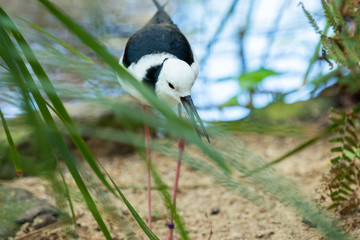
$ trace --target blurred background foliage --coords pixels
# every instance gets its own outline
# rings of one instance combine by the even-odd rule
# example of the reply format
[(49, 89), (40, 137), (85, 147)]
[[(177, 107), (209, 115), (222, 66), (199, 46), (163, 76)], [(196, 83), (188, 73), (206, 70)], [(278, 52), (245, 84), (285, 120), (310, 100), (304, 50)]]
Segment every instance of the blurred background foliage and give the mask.
[[(297, 1), (229, 0), (220, 5), (216, 0), (194, 0), (180, 1), (172, 0), (165, 6), (174, 21), (190, 40), (201, 64), (200, 75), (193, 89), (194, 101), (202, 118), (206, 120), (214, 133), (225, 138), (219, 131), (225, 129), (229, 135), (238, 132), (253, 132), (278, 136), (311, 136), (310, 140), (292, 151), (292, 155), (325, 135), (334, 127), (326, 120), (330, 107), (357, 110), (360, 91), (359, 76), (359, 20), (358, 2), (353, 0), (313, 1)], [(44, 1), (35, 1), (25, 4), (20, 0), (0, 0), (0, 5), (16, 24), (45, 71), (45, 76), (26, 48), (15, 32), (8, 32), (15, 49), (23, 53), (18, 59), (1, 48), (0, 73), (0, 107), (4, 131), (0, 135), (0, 179), (10, 179), (16, 176), (15, 168), (26, 175), (45, 175), (49, 177), (56, 169), (58, 159), (66, 162), (85, 198), (90, 208), (94, 204), (77, 174), (73, 151), (84, 157), (100, 180), (110, 191), (116, 194), (110, 181), (102, 176), (104, 170), (99, 167), (91, 145), (92, 139), (106, 140), (106, 145), (114, 144), (114, 151), (129, 152), (144, 147), (141, 136), (143, 120), (141, 112), (133, 111), (139, 104), (126, 97), (117, 80), (115, 72), (122, 72), (111, 64), (120, 57), (127, 38), (143, 25), (156, 11), (151, 1), (77, 0), (56, 2), (57, 6), (69, 15), (78, 24), (106, 47), (96, 51), (96, 42), (73, 25), (58, 24), (60, 17), (44, 7)], [(228, 153), (209, 149), (193, 135), (188, 124), (177, 119), (165, 108), (158, 110), (166, 116), (158, 118), (156, 110), (147, 121), (158, 135), (177, 137), (185, 132), (187, 139), (205, 152), (217, 165), (217, 170), (211, 173), (217, 179), (246, 195), (246, 188), (226, 173), (230, 164), (238, 174), (252, 177), (252, 183), (266, 188), (270, 178), (275, 178), (249, 174), (267, 164), (259, 156), (251, 156), (259, 161), (255, 163), (239, 163), (251, 155), (237, 152), (246, 148), (228, 150)], [(320, 225), (318, 229), (335, 238), (340, 236), (322, 214), (308, 217)], [(10, 64), (13, 57), (25, 66), (18, 76), (32, 76), (34, 81), (21, 86)], [(314, 210), (313, 205), (304, 200), (303, 206), (297, 202), (290, 203), (305, 215)], [(327, 126), (324, 132), (307, 127), (316, 120)], [(92, 211), (107, 238), (107, 229), (102, 223), (95, 206)], [(211, 169), (205, 162), (188, 162), (201, 170)], [(1, 24), (4, 29), (9, 28), (8, 22), (2, 16)], [(233, 159), (225, 163), (224, 157), (233, 152)], [(292, 202), (286, 196), (279, 195), (279, 201)], [(52, 83), (43, 84), (43, 79), (48, 77)], [(157, 149), (170, 155), (160, 144)], [(282, 181), (276, 187), (287, 187)], [(11, 134), (6, 134), (5, 121)], [(259, 196), (248, 196), (255, 201)], [(52, 149), (47, 149), (45, 143), (50, 144)], [(157, 177), (157, 182), (161, 186), (162, 180)]]
[[(320, 41), (319, 36), (310, 26), (297, 1), (278, 1), (274, 4), (263, 1), (225, 1), (220, 7), (216, 1), (170, 1), (166, 8), (177, 25), (182, 29), (194, 47), (202, 65), (200, 75), (193, 89), (195, 100), (203, 118), (210, 121), (237, 120), (246, 117), (253, 108), (264, 108), (270, 103), (279, 101), (288, 104), (321, 96), (330, 96), (340, 104), (347, 104), (346, 99), (339, 100), (340, 97), (354, 96), (355, 87), (345, 90), (349, 75), (344, 69), (332, 68), (319, 47)], [(30, 6), (24, 9), (19, 1), (3, 1), (3, 6), (18, 13), (14, 18), (30, 43), (34, 44), (34, 49), (41, 63), (45, 65), (55, 84), (66, 91), (59, 92), (65, 100), (70, 100), (80, 92), (87, 97), (93, 96), (94, 87), (106, 92), (108, 96), (119, 96), (123, 93), (114, 79), (114, 75), (105, 67), (94, 64), (88, 58), (83, 56), (90, 54), (78, 40), (60, 25), (36, 1)], [(151, 1), (138, 4), (125, 1), (107, 1), (100, 3), (94, 0), (84, 2), (79, 0), (69, 3), (65, 1), (58, 4), (72, 17), (107, 46), (108, 50), (116, 56), (120, 56), (127, 38), (151, 16), (154, 10)], [(304, 1), (320, 28), (326, 29), (326, 20), (320, 1)], [(1, 96), (3, 105), (14, 100), (10, 93)], [(19, 112), (8, 104), (5, 116)], [(49, 34), (70, 44), (73, 48), (54, 40)], [(331, 90), (330, 86), (338, 85), (342, 91)], [(64, 67), (61, 72), (56, 67), (60, 64)], [(28, 20), (33, 24), (26, 23), (20, 16)], [(45, 32), (50, 34), (39, 33), (40, 27)], [(78, 57), (79, 52), (84, 53)]]

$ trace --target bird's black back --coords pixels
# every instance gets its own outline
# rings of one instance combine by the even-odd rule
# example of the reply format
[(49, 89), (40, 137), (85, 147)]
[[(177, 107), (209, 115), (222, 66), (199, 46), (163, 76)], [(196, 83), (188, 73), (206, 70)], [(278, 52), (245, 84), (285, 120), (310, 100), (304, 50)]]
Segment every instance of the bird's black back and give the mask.
[(189, 43), (185, 37), (178, 28), (172, 21), (168, 15), (159, 4), (156, 4), (158, 11), (146, 25), (132, 36), (129, 39), (126, 45), (123, 57), (123, 65), (127, 67), (136, 62), (142, 57), (149, 54), (164, 53), (169, 53), (186, 62), (190, 65), (194, 62), (193, 54)]

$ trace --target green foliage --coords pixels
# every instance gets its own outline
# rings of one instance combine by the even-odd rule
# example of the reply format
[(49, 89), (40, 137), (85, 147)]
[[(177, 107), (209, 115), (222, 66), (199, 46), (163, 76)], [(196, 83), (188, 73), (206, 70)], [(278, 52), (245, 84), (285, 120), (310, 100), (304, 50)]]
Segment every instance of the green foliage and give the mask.
[(0, 118), (2, 122), (3, 127), (6, 134), (7, 139), (11, 153), (11, 158), (12, 158), (15, 169), (19, 177), (22, 177), (22, 171), (19, 154), (17, 149), (15, 145), (12, 137), (8, 127), (7, 122), (0, 108)]
[(256, 88), (258, 85), (260, 83), (266, 78), (270, 76), (278, 75), (279, 73), (272, 70), (266, 69), (262, 67), (252, 72), (246, 72), (242, 74), (238, 77), (238, 81), (241, 88), (245, 90), (250, 90)]
[[(64, 141), (58, 130), (41, 94), (25, 63), (22, 59), (21, 54), (28, 60), (34, 72), (43, 85), (49, 98), (53, 101), (54, 107), (58, 112), (60, 112), (68, 125), (70, 134), (74, 137), (74, 142), (82, 142), (73, 126), (70, 118), (57, 95), (55, 90), (42, 67), (37, 60), (31, 49), (15, 25), (5, 12), (0, 8), (1, 25), (0, 26), (0, 50), (1, 57), (7, 65), (11, 73), (18, 82), (23, 94), (27, 106), (27, 110), (29, 114), (33, 115), (35, 121), (34, 124), (38, 130), (38, 134), (42, 135), (42, 144), (50, 147), (42, 150), (47, 151), (46, 156), (49, 156), (49, 159), (55, 159), (54, 153), (58, 151), (67, 165), (85, 200), (89, 208), (104, 234), (107, 239), (111, 239), (111, 236), (101, 216), (93, 199), (89, 193), (78, 171), (75, 166), (75, 160), (69, 150), (66, 146)], [(107, 182), (100, 172), (96, 165), (93, 166), (99, 174), (99, 178), (106, 184)], [(31, 108), (35, 103), (40, 111), (41, 116)], [(20, 48), (21, 52), (17, 50), (17, 46), (11, 41), (11, 36), (14, 36), (16, 42)], [(86, 152), (87, 148), (79, 145), (79, 150)], [(54, 168), (54, 160), (49, 167)], [(88, 159), (89, 163), (94, 162), (94, 159)], [(42, 120), (45, 120), (46, 126)]]
[(331, 131), (334, 127), (334, 125), (331, 125), (318, 134), (314, 137), (301, 144), (295, 148), (276, 159), (270, 162), (266, 163), (262, 166), (250, 171), (244, 175), (242, 176), (245, 178), (249, 177), (254, 174), (258, 173), (271, 167), (278, 163), (283, 161), (289, 157), (298, 153), (304, 149), (312, 145), (319, 140), (320, 140), (329, 135)]
[[(94, 175), (108, 193), (123, 201), (142, 230), (151, 239), (159, 239), (146, 225), (132, 205), (105, 169), (97, 160), (83, 140), (83, 136), (97, 137), (118, 142), (129, 144), (143, 151), (143, 138), (129, 127), (130, 123), (142, 124), (146, 122), (151, 127), (162, 127), (172, 137), (184, 137), (188, 143), (193, 144), (203, 151), (204, 155), (198, 156), (185, 156), (183, 161), (192, 167), (212, 176), (217, 181), (251, 200), (257, 205), (268, 207), (263, 193), (298, 212), (303, 216), (319, 226), (317, 230), (322, 232), (330, 239), (346, 239), (340, 230), (336, 228), (332, 222), (325, 213), (319, 213), (315, 203), (303, 196), (301, 189), (286, 178), (272, 169), (270, 171), (264, 170), (258, 174), (253, 171), (265, 165), (266, 161), (227, 134), (214, 133), (214, 138), (218, 136), (219, 146), (215, 144), (210, 146), (200, 140), (189, 123), (178, 118), (167, 105), (162, 104), (154, 95), (135, 80), (129, 73), (118, 64), (118, 59), (109, 53), (104, 46), (95, 39), (56, 6), (45, 0), (39, 0), (45, 7), (91, 50), (98, 56), (106, 67), (137, 88), (141, 94), (167, 118), (164, 123), (151, 116), (144, 120), (141, 113), (134, 107), (106, 97), (99, 87), (93, 86), (94, 96), (88, 99), (83, 92), (72, 89), (76, 100), (86, 101), (92, 101), (115, 112), (118, 119), (125, 121), (124, 128), (120, 130), (105, 126), (76, 125), (64, 107), (60, 97), (61, 89), (52, 83), (32, 50), (5, 12), (1, 11), (2, 17), (0, 27), (0, 56), (5, 62), (4, 66), (14, 87), (19, 94), (27, 123), (36, 134), (33, 141), (39, 145), (41, 161), (47, 163), (47, 167), (41, 169), (50, 174), (61, 170), (57, 163), (57, 159), (66, 164), (80, 192), (81, 199), (85, 202), (107, 239), (112, 239), (105, 222), (103, 213), (89, 191), (89, 184), (80, 172), (78, 162), (71, 150), (65, 143), (63, 132), (70, 136), (70, 140), (81, 154), (84, 161), (92, 170)], [(153, 167), (154, 180), (160, 189), (165, 205), (173, 215), (183, 240), (188, 238), (184, 223), (171, 203), (171, 199), (160, 176)], [(238, 79), (245, 89), (251, 91), (257, 88), (264, 79), (279, 73), (261, 68), (253, 72), (247, 72), (241, 75)], [(71, 210), (73, 212), (72, 202), (73, 194), (61, 174), (57, 184), (64, 184), (59, 192), (64, 191)], [(153, 147), (163, 154), (174, 155), (177, 151), (155, 140)], [(98, 70), (105, 68), (93, 60), (94, 63), (86, 62)], [(66, 58), (62, 58), (63, 62), (56, 63), (58, 68), (62, 68)], [(50, 109), (58, 118), (57, 122), (50, 113)], [(236, 98), (233, 98), (229, 104), (236, 104)], [(245, 181), (240, 177), (249, 174)], [(116, 80), (112, 79), (113, 86)], [(257, 189), (261, 189), (261, 195)], [(56, 38), (51, 38), (58, 42)]]
[(326, 113), (331, 105), (331, 102), (327, 99), (318, 98), (316, 99), (311, 99), (307, 101), (301, 101), (289, 104), (287, 104), (281, 101), (273, 102), (263, 108), (255, 109), (251, 112), (248, 118), (255, 121), (264, 122), (273, 122), (282, 123), (289, 122), (293, 123), (300, 120), (304, 121), (311, 120), (318, 118), (323, 114)]
[(236, 96), (231, 97), (229, 100), (219, 106), (220, 109), (224, 107), (235, 106), (239, 106), (238, 98), (237, 94)]
[[(325, 0), (321, 0), (321, 1), (325, 16), (328, 21), (330, 25), (331, 26), (332, 26), (334, 31), (338, 31), (338, 25), (334, 18), (329, 5), (328, 4)], [(306, 14), (306, 15), (311, 17), (310, 13)], [(306, 11), (304, 8), (304, 6), (303, 5), (303, 10)]]
[[(279, 204), (283, 204), (292, 208), (301, 215), (317, 225), (317, 230), (323, 232), (328, 239), (348, 239), (341, 230), (331, 221), (329, 216), (316, 207), (316, 204), (306, 197), (298, 185), (286, 176), (270, 168), (263, 169), (259, 172), (254, 173), (254, 169), (258, 169), (268, 163), (267, 161), (258, 154), (250, 150), (248, 146), (242, 142), (236, 141), (231, 134), (227, 134), (217, 133), (218, 138), (214, 147), (221, 153), (226, 156), (233, 170), (234, 174), (228, 175), (221, 171), (199, 154), (193, 153), (184, 153), (183, 161), (190, 166), (206, 174), (210, 174), (216, 181), (229, 188), (235, 191), (252, 202), (253, 204), (261, 206), (267, 210), (274, 209), (274, 205), (270, 203), (264, 195), (268, 195), (275, 199)], [(170, 145), (163, 145), (158, 148), (163, 154), (176, 157), (176, 151), (171, 151)], [(248, 176), (244, 180), (243, 176)]]
[[(322, 49), (322, 56), (316, 58), (327, 62), (332, 70), (333, 66), (330, 60), (331, 59), (337, 63), (342, 68), (346, 68), (352, 72), (342, 71), (337, 75), (338, 81), (340, 84), (347, 87), (349, 91), (356, 89), (360, 89), (359, 83), (360, 75), (360, 70), (359, 66), (360, 60), (360, 39), (358, 10), (353, 5), (352, 1), (344, 1), (340, 4), (336, 1), (329, 1), (321, 0), (324, 13), (327, 21), (327, 25), (324, 31), (321, 31), (313, 16), (307, 11), (302, 3), (300, 3), (305, 14), (313, 28), (320, 36), (320, 41)], [(328, 34), (327, 27), (331, 27), (333, 30), (329, 36)], [(316, 50), (316, 57), (319, 53), (318, 47)], [(342, 81), (342, 78), (347, 78), (346, 82)], [(307, 79), (308, 72), (305, 77)], [(314, 62), (316, 61), (312, 61), (311, 66)]]
[[(359, 14), (357, 9), (352, 1), (329, 1), (321, 0), (322, 6), (327, 22), (327, 26), (332, 28), (332, 34), (328, 35), (326, 29), (324, 32), (320, 31), (316, 22), (312, 16), (301, 3), (303, 11), (314, 29), (320, 36), (320, 43), (322, 47), (322, 55), (320, 59), (325, 60), (332, 69), (333, 65), (330, 59), (336, 62), (340, 67), (327, 74), (316, 78), (312, 83), (315, 87), (319, 87), (330, 79), (336, 79), (339, 87), (345, 90), (347, 94), (354, 94), (360, 92), (360, 86), (359, 82), (360, 78), (359, 66), (360, 60), (360, 49)], [(337, 145), (330, 150), (337, 156), (331, 159), (331, 167), (327, 183), (327, 187), (332, 203), (329, 209), (335, 209), (344, 214), (356, 210), (359, 202), (359, 168), (360, 160), (358, 140), (359, 124), (360, 117), (357, 111), (346, 112), (333, 110), (335, 117), (331, 118), (337, 136), (330, 140)], [(348, 71), (343, 71), (345, 67)]]
[(319, 27), (315, 20), (310, 13), (311, 12), (308, 12), (305, 8), (303, 3), (302, 2), (298, 3), (300, 4), (305, 14), (309, 21), (309, 22), (317, 33), (322, 34), (322, 32)]
[(336, 155), (331, 160), (331, 166), (329, 179), (327, 185), (329, 191), (329, 195), (333, 203), (331, 204), (330, 209), (335, 208), (344, 214), (358, 209), (359, 197), (358, 192), (360, 188), (359, 182), (360, 178), (360, 150), (359, 141), (360, 119), (360, 115), (353, 111), (347, 112), (336, 110), (332, 110), (335, 116), (331, 118), (331, 120), (335, 126), (334, 130), (337, 134), (330, 141), (336, 144), (330, 151)]
[[(237, 99), (240, 94), (245, 92), (249, 92), (250, 94), (251, 95), (254, 93), (261, 82), (268, 77), (273, 76), (281, 74), (272, 70), (261, 67), (261, 68), (258, 69), (253, 71), (247, 72), (242, 73), (239, 77), (236, 78), (238, 85), (239, 83), (240, 90), (239, 94), (237, 94), (229, 99), (229, 100), (219, 106), (219, 108), (221, 108), (231, 106), (238, 106), (240, 105)], [(219, 80), (221, 81), (226, 80), (233, 80), (233, 78), (228, 78), (224, 79)], [(250, 99), (250, 101), (249, 106), (253, 105), (252, 104)]]
[(31, 22), (15, 13), (11, 13), (13, 14), (18, 18), (26, 23), (39, 32), (40, 32), (51, 38), (57, 42), (62, 46), (79, 56), (84, 59), (90, 63), (93, 63), (93, 61), (86, 56), (70, 45), (56, 37), (48, 32), (44, 29), (37, 25)]
[(135, 209), (127, 199), (120, 189), (116, 184), (113, 179), (108, 173), (104, 167), (99, 163), (101, 167), (109, 178), (111, 182), (116, 190), (120, 197), (128, 208), (131, 213), (141, 228), (151, 240), (159, 240), (159, 239), (149, 228), (146, 224), (141, 218)]

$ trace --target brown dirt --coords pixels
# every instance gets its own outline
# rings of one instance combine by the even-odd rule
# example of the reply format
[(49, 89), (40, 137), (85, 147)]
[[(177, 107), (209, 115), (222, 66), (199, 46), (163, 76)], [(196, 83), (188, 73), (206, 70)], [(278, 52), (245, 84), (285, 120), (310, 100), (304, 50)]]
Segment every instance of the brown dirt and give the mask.
[[(212, 229), (211, 240), (264, 239), (322, 239), (321, 235), (312, 228), (302, 222), (302, 218), (271, 199), (272, 210), (258, 207), (233, 191), (218, 184), (211, 177), (194, 170), (184, 165), (181, 172), (180, 189), (177, 202), (179, 211), (186, 223), (187, 228), (192, 239), (210, 239), (210, 233)], [(312, 146), (280, 163), (275, 168), (299, 184), (310, 195), (316, 198), (316, 190), (321, 184), (322, 175), (328, 171), (330, 155), (330, 146), (327, 140), (321, 140)], [(136, 154), (129, 154), (124, 156), (114, 155), (101, 157), (100, 160), (104, 166), (115, 179), (120, 188), (142, 217), (146, 220), (146, 167), (140, 157)], [(147, 239), (129, 213), (125, 205), (120, 201), (110, 201), (111, 197), (99, 194), (95, 181), (90, 177), (85, 175), (89, 185), (94, 189), (93, 194), (104, 201), (108, 201), (108, 208), (100, 209), (104, 213), (110, 210), (118, 216), (107, 214), (106, 220), (114, 239)], [(271, 160), (280, 156), (303, 142), (305, 138), (286, 138), (258, 135), (249, 135), (240, 137), (250, 148)], [(67, 172), (65, 176), (71, 187), (74, 199), (77, 222), (76, 228), (79, 239), (95, 240), (104, 238), (96, 223), (83, 203), (72, 182), (70, 176)], [(6, 185), (27, 189), (43, 200), (54, 204), (54, 200), (51, 187), (45, 180), (25, 177), (14, 181), (2, 183)], [(24, 226), (15, 239), (41, 239), (41, 237), (50, 236), (42, 239), (72, 239), (64, 234), (64, 224), (57, 223), (35, 231)], [(167, 214), (162, 201), (156, 189), (154, 189), (152, 206), (155, 214), (153, 218), (153, 230), (161, 239), (167, 235)], [(153, 158), (166, 183), (171, 187), (174, 176), (176, 161), (155, 152)], [(193, 147), (188, 147), (186, 151), (195, 151)]]

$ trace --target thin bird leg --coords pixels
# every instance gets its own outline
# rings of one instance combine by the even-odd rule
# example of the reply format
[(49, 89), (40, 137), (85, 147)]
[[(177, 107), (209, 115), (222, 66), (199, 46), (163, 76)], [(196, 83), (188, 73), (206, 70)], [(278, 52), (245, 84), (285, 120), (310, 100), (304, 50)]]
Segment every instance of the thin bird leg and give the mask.
[[(176, 207), (176, 201), (178, 186), (179, 179), (180, 175), (181, 161), (182, 157), (185, 147), (185, 142), (183, 138), (179, 138), (178, 143), (177, 142), (179, 154), (178, 155), (177, 166), (176, 170), (175, 181), (173, 191), (173, 205), (175, 209)], [(169, 231), (168, 240), (173, 240), (173, 233), (174, 225), (173, 220), (173, 216), (171, 213), (170, 218), (170, 222), (168, 223)], [(182, 118), (182, 115), (181, 106), (179, 103), (178, 108), (179, 117)]]
[[(151, 139), (148, 125), (145, 121), (144, 123), (145, 142), (145, 146), (147, 155), (147, 185), (148, 205), (148, 226), (150, 230), (152, 229), (151, 224), (151, 176), (150, 172), (151, 158), (151, 154), (150, 143)], [(144, 116), (146, 116), (146, 112), (147, 106), (143, 103), (142, 102), (142, 107), (144, 114)]]

